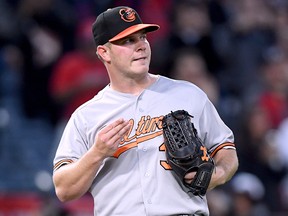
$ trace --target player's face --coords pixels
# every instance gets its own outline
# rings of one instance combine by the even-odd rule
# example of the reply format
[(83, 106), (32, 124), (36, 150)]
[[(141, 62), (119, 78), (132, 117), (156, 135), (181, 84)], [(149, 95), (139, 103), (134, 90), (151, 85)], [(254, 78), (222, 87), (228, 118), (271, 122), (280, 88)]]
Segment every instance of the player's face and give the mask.
[(151, 55), (151, 51), (149, 42), (147, 40), (145, 31), (139, 31), (124, 38), (112, 43), (110, 49), (111, 66), (117, 71), (117, 73), (122, 72), (123, 75), (130, 76), (140, 75), (149, 71), (149, 67)]

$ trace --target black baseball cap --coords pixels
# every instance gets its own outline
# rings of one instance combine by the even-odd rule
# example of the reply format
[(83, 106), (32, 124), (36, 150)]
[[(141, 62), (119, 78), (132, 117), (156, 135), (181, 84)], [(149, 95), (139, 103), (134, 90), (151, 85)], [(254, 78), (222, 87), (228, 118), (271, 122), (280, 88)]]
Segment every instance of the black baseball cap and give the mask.
[(112, 42), (123, 38), (127, 36), (140, 30), (144, 29), (148, 32), (156, 31), (161, 27), (156, 24), (143, 24), (143, 23), (138, 13), (133, 9), (129, 7), (124, 6), (120, 6), (110, 9), (109, 9), (99, 15), (96, 20), (92, 25), (92, 30), (96, 46), (103, 45), (108, 42)]

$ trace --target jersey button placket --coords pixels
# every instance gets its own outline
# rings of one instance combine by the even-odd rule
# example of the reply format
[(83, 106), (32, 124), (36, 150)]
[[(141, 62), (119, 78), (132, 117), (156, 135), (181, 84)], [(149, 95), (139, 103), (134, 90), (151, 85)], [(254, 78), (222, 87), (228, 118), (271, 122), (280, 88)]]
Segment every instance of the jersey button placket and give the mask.
[[(149, 168), (149, 156), (148, 159), (146, 153), (149, 153), (149, 148), (145, 143), (141, 143), (139, 147), (138, 145), (140, 151), (138, 151), (140, 163), (139, 169), (142, 174), (142, 179), (141, 183), (143, 188), (143, 196), (145, 204), (151, 206), (152, 204), (151, 190), (149, 189), (148, 189), (151, 182), (152, 173), (150, 169)], [(137, 98), (136, 107), (136, 111), (138, 114), (139, 119), (145, 115), (146, 107), (147, 105), (143, 102), (142, 97), (145, 92), (141, 92), (143, 93)], [(149, 208), (147, 210), (149, 213)]]
[(137, 101), (137, 106), (139, 107), (138, 110), (140, 113), (143, 113), (145, 109), (142, 107), (143, 104), (142, 101), (143, 94), (142, 96), (143, 92), (142, 91), (141, 95), (138, 96)]
[(151, 176), (149, 175), (151, 175), (149, 171), (146, 171), (145, 175), (143, 175), (147, 178)]

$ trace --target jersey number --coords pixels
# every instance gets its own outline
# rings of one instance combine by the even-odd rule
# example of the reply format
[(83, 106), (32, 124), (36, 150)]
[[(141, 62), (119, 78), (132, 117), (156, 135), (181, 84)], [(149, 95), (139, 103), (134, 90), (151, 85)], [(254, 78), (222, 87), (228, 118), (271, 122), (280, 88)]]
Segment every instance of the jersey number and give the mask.
[[(166, 160), (160, 160), (160, 165), (166, 170), (172, 170), (171, 166), (170, 166)], [(165, 147), (164, 143), (160, 145), (159, 150), (160, 151), (166, 151), (166, 147)]]

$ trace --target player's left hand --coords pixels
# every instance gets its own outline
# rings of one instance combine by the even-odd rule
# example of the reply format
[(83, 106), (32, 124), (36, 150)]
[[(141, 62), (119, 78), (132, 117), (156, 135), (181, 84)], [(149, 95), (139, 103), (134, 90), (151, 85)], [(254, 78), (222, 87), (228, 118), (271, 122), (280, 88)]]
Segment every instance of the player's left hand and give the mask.
[(187, 173), (184, 178), (185, 182), (189, 184), (191, 184), (191, 181), (192, 183), (194, 176), (195, 178), (196, 172), (189, 172), (191, 173)]
[[(212, 175), (210, 183), (208, 189), (208, 191), (213, 189), (214, 188), (218, 186), (224, 171), (221, 167), (216, 168), (216, 165)], [(187, 173), (184, 178), (186, 183), (191, 184), (192, 181), (196, 174), (196, 172), (189, 172), (191, 173)], [(216, 171), (217, 168), (217, 173)]]
[[(211, 190), (220, 184), (217, 183), (219, 178), (218, 176), (220, 175), (220, 171), (219, 169), (219, 173), (217, 169), (218, 174), (217, 172), (216, 174), (216, 166), (215, 168), (212, 175), (211, 180), (209, 185), (208, 190)], [(184, 179), (186, 183), (191, 184), (191, 183), (193, 180), (196, 174), (196, 172), (190, 172), (185, 175)]]

